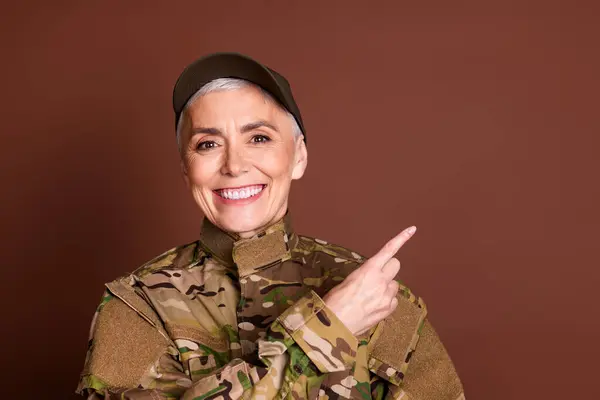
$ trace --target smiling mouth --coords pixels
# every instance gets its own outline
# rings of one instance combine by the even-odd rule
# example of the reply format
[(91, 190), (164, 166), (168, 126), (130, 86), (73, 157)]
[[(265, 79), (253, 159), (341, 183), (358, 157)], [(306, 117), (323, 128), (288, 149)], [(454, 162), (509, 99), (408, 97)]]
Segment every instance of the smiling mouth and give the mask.
[(247, 199), (255, 196), (262, 192), (267, 185), (263, 184), (257, 185), (251, 185), (242, 187), (234, 188), (228, 188), (213, 190), (216, 194), (225, 199), (232, 200), (238, 200)]

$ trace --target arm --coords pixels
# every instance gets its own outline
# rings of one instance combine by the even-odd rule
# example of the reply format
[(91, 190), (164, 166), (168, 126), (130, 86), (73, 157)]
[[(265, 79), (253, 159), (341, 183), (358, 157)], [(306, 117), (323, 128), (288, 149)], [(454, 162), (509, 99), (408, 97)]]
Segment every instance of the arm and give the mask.
[(352, 368), (356, 355), (358, 341), (351, 331), (342, 323), (332, 311), (328, 309), (324, 302), (315, 292), (311, 291), (280, 315), (269, 329), (267, 339), (259, 342), (259, 357), (268, 365), (292, 346), (298, 346), (321, 373), (325, 373), (348, 370)]
[(404, 379), (403, 389), (409, 396), (409, 398), (417, 400), (432, 398), (443, 400), (464, 400), (465, 396), (460, 379), (450, 358), (440, 339), (431, 324), (426, 320), (421, 331), (419, 342)]
[(355, 270), (340, 284), (332, 289), (325, 297), (325, 301), (337, 315), (358, 336), (368, 328), (377, 325), (368, 342), (368, 370), (379, 377), (379, 383), (375, 383), (378, 398), (394, 399), (407, 397), (412, 400), (458, 400), (464, 398), (462, 386), (452, 363), (444, 347), (427, 319), (427, 312), (424, 302), (412, 294), (410, 290), (396, 281), (401, 264), (393, 256), (412, 235), (416, 231), (409, 228), (391, 240), (376, 254)]
[(371, 372), (377, 375), (388, 383), (390, 398), (396, 398), (406, 394), (412, 400), (438, 399), (443, 400), (464, 400), (464, 392), (460, 379), (446, 350), (427, 317), (427, 311), (423, 301), (412, 294), (408, 288), (402, 286), (398, 297), (398, 306), (392, 315), (385, 320), (377, 329), (370, 344), (370, 356), (369, 365)]
[(150, 306), (139, 296), (107, 291), (92, 324), (92, 338), (78, 390), (90, 399), (206, 399), (218, 396), (235, 399), (249, 394), (249, 398), (270, 398), (293, 389), (294, 382), (316, 381), (324, 372), (351, 368), (357, 345), (355, 338), (327, 308), (315, 293), (311, 292), (294, 304), (271, 325), (266, 339), (259, 342), (259, 357), (265, 365), (252, 365), (240, 359), (229, 360), (218, 343), (200, 340), (196, 338), (171, 340)]

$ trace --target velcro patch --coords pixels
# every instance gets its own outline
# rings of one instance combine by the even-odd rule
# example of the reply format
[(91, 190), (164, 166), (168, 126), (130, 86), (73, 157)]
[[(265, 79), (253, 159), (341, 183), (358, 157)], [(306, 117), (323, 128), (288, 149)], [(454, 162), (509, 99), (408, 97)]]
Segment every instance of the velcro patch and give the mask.
[(233, 259), (239, 270), (240, 276), (245, 276), (253, 272), (260, 267), (279, 261), (289, 256), (289, 252), (285, 232), (278, 230), (257, 238), (253, 238), (249, 240), (240, 240), (234, 245), (233, 252)]
[(400, 384), (407, 369), (410, 358), (419, 338), (419, 329), (422, 325), (425, 319), (427, 312), (424, 306), (419, 306), (409, 299), (401, 295), (397, 295), (398, 305), (393, 314), (384, 320), (371, 351), (371, 359), (369, 362), (369, 366), (372, 371), (378, 375), (395, 384)]

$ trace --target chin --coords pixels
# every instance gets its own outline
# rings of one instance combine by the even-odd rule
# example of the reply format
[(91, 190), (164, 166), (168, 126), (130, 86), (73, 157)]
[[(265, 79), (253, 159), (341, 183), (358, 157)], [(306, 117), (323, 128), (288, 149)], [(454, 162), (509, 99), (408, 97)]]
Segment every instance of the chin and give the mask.
[(225, 231), (236, 234), (253, 233), (263, 227), (265, 223), (263, 218), (258, 217), (254, 215), (247, 216), (241, 215), (236, 216), (234, 215), (228, 215), (226, 216), (221, 216), (216, 218), (215, 225), (216, 225)]

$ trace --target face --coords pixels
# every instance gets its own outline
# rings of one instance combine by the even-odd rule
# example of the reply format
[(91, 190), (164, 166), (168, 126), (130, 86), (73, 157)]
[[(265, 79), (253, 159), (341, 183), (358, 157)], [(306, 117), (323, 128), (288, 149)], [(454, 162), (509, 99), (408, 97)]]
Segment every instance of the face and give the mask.
[(295, 138), (292, 130), (293, 126), (289, 116), (277, 105), (266, 99), (257, 88), (247, 87), (237, 90), (214, 92), (200, 97), (189, 105), (182, 121), (182, 169), (186, 183), (200, 209), (211, 222), (225, 231), (237, 233), (242, 237), (248, 237), (282, 218), (286, 213), (290, 188), (292, 180), (301, 178), (305, 171), (307, 160), (306, 148), (302, 136)]

